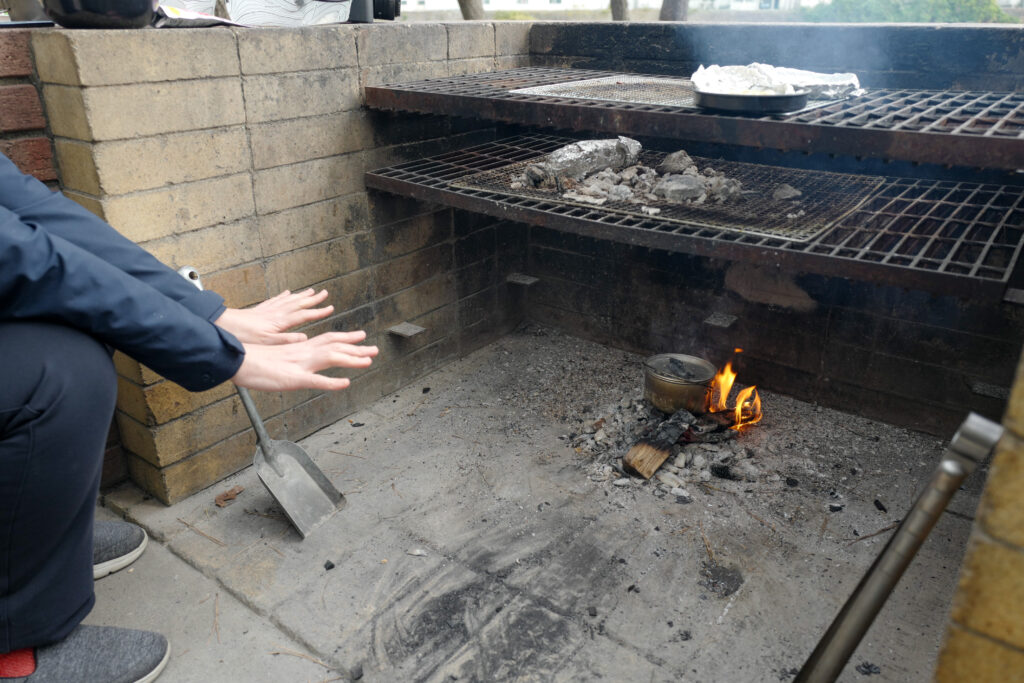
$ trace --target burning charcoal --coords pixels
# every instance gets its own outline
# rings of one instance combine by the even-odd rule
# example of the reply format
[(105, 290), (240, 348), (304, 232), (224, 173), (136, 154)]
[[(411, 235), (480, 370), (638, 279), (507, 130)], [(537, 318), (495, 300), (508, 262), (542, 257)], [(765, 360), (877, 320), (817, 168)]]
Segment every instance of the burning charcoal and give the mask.
[(622, 185), (616, 185), (609, 189), (608, 194), (609, 199), (615, 201), (625, 201), (630, 199), (633, 195), (633, 194), (629, 187)]
[(528, 165), (524, 172), (525, 180), (530, 184), (534, 186), (539, 186), (545, 184), (551, 176), (551, 174), (546, 167), (539, 165)]
[(656, 171), (664, 175), (678, 173), (682, 173), (687, 169), (695, 166), (693, 161), (686, 151), (680, 150), (667, 155), (664, 159), (658, 166)]
[(708, 193), (711, 198), (718, 203), (722, 203), (740, 198), (743, 196), (742, 184), (737, 180), (718, 175), (718, 177), (710, 178), (706, 183)]
[(666, 471), (659, 471), (656, 477), (659, 481), (671, 489), (681, 487), (682, 483), (683, 483), (676, 475)]
[(599, 206), (604, 204), (608, 201), (606, 197), (599, 198), (582, 194), (572, 191), (563, 194), (562, 197), (566, 199), (578, 201)]
[(736, 430), (728, 429), (727, 430), (710, 435), (705, 440), (707, 443), (723, 443), (737, 438), (740, 432)]
[(714, 476), (720, 478), (735, 481), (741, 480), (741, 477), (736, 475), (732, 470), (730, 466), (725, 464), (713, 464), (710, 468), (710, 473)]
[(623, 170), (620, 174), (620, 182), (631, 185), (635, 184), (638, 179), (642, 167), (638, 165), (634, 165)]
[(674, 445), (693, 422), (696, 418), (686, 410), (679, 410), (667, 420), (658, 425), (653, 434), (643, 437), (634, 444), (624, 458), (623, 463), (626, 468), (648, 479), (652, 476), (671, 453)]
[(788, 184), (782, 183), (777, 186), (773, 192), (772, 198), (776, 200), (790, 200), (802, 196), (802, 192)]
[(686, 175), (667, 175), (654, 188), (654, 194), (671, 202), (682, 202), (699, 201), (706, 197), (705, 184), (701, 179)]
[(698, 379), (698, 375), (694, 372), (692, 368), (687, 366), (678, 359), (670, 356), (667, 362), (667, 367), (673, 377), (688, 381), (693, 381)]
[(856, 666), (855, 670), (859, 673), (866, 676), (881, 674), (881, 668), (871, 662), (864, 661)]
[(760, 474), (760, 470), (754, 465), (746, 460), (739, 463), (733, 467), (733, 471), (739, 474), (742, 479), (749, 482), (756, 482)]

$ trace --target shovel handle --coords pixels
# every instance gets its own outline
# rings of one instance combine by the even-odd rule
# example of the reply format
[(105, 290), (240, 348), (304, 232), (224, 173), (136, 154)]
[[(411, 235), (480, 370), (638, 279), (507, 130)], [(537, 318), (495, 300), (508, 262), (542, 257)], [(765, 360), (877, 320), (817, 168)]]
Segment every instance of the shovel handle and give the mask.
[(925, 489), (920, 495), (896, 531), (858, 585), (796, 677), (793, 683), (830, 683), (836, 680), (895, 586), (963, 481), (990, 453), (1004, 432), (1002, 426), (971, 412), (953, 438)]
[[(277, 470), (271, 446), (271, 440), (249, 392), (246, 388), (236, 385), (237, 392), (255, 430), (262, 450), (267, 461)], [(200, 276), (197, 270), (190, 266), (185, 266), (176, 271), (198, 289), (202, 292), (203, 288)]]

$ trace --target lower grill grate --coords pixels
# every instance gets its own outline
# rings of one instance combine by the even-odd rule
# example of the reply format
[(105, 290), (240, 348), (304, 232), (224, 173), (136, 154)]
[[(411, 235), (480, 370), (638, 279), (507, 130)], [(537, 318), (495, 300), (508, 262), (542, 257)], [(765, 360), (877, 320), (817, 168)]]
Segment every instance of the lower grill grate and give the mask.
[[(744, 198), (720, 204), (678, 204), (662, 201), (645, 202), (642, 206), (622, 201), (608, 201), (599, 208), (612, 213), (630, 215), (642, 219), (650, 216), (641, 209), (644, 205), (658, 210), (657, 219), (683, 226), (730, 230), (804, 242), (816, 237), (866, 200), (883, 182), (884, 178), (824, 172), (817, 172), (692, 157), (700, 169), (711, 168), (741, 182), (744, 190)], [(468, 176), (452, 184), (452, 188), (488, 191), (509, 196), (548, 200), (586, 208), (594, 205), (563, 197), (557, 191), (529, 188), (511, 189), (512, 181), (534, 161), (526, 160), (497, 169)], [(775, 200), (771, 195), (780, 184), (787, 184), (803, 193), (799, 200)], [(649, 168), (657, 167), (666, 154), (645, 152), (640, 161)]]
[[(570, 143), (574, 139), (545, 135), (525, 135), (367, 173), (367, 186), (499, 217), (641, 246), (778, 265), (825, 274), (966, 296), (1001, 298), (1024, 246), (1024, 190), (1015, 186), (891, 177), (845, 176), (871, 186), (864, 198), (806, 241), (765, 234), (762, 221), (754, 215), (743, 231), (694, 218), (639, 215), (568, 203), (557, 197), (518, 196), (481, 186), (472, 187), (465, 181), (482, 173), (507, 173), (509, 168)], [(757, 172), (775, 173), (774, 167), (742, 163)]]

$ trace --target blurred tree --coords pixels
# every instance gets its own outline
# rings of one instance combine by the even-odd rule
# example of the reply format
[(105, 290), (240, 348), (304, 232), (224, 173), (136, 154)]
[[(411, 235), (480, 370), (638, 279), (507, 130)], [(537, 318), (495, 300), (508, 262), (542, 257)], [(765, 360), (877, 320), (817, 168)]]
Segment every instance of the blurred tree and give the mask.
[(630, 21), (629, 13), (628, 0), (611, 0), (610, 4), (613, 21)]
[(663, 0), (659, 14), (659, 20), (664, 21), (686, 21), (688, 13), (689, 0)]
[(464, 20), (480, 20), (485, 19), (482, 0), (458, 0), (459, 6)]
[(995, 0), (833, 0), (829, 4), (824, 3), (802, 10), (803, 17), (811, 21), (834, 22), (895, 22), (928, 23), (995, 22), (1017, 22), (1014, 18), (1002, 11)]

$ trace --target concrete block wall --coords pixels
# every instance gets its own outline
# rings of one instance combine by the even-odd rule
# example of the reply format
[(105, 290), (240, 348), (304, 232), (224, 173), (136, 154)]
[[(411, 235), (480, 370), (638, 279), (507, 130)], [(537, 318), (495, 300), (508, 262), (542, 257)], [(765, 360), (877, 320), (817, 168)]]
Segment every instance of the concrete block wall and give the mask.
[[(528, 25), (483, 22), (460, 24), (387, 24), (326, 26), (303, 29), (210, 29), (155, 31), (34, 31), (32, 45), (64, 192), (172, 266), (198, 267), (207, 287), (222, 293), (232, 307), (248, 306), (284, 289), (327, 288), (336, 313), (307, 332), (364, 328), (382, 353), (371, 369), (354, 375), (351, 389), (338, 393), (260, 393), (256, 401), (273, 437), (297, 440), (490, 340), (517, 322), (516, 294), (506, 295), (502, 269), (515, 268), (525, 234), (495, 221), (455, 220), (454, 211), (364, 190), (364, 171), (492, 138), (488, 123), (371, 112), (362, 108), (362, 85), (518, 66), (527, 63)], [(254, 435), (231, 385), (192, 395), (120, 354), (116, 359), (120, 380), (117, 420), (132, 479), (163, 502), (172, 503), (249, 464), (255, 448)], [(427, 329), (409, 340), (386, 334), (389, 327), (405, 320)]]
[(963, 566), (944, 645), (937, 664), (936, 682), (949, 683), (971, 680), (980, 683), (1008, 683), (1024, 681), (1024, 508), (1021, 503), (1024, 486), (1024, 359), (1018, 368), (1008, 407), (1003, 420), (1006, 433), (997, 447), (976, 519), (970, 545)]

